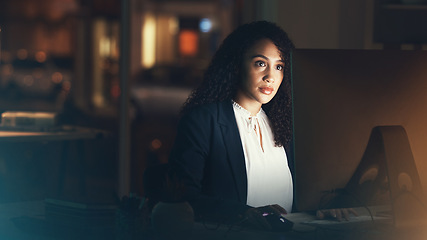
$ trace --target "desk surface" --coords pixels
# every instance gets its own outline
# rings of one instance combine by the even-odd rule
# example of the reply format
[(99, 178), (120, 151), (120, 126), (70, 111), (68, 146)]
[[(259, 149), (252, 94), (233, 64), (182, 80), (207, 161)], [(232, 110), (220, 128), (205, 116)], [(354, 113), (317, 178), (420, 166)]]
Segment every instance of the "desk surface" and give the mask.
[(201, 224), (196, 224), (191, 240), (201, 239), (208, 240), (230, 239), (237, 240), (257, 240), (261, 239), (266, 240), (322, 240), (326, 239), (331, 240), (397, 240), (405, 239), (412, 240), (423, 240), (427, 239), (427, 231), (425, 228), (401, 229), (397, 229), (393, 226), (392, 217), (384, 218), (376, 215), (384, 211), (389, 209), (389, 207), (373, 207), (369, 209), (374, 217), (375, 221), (371, 221), (369, 212), (364, 208), (357, 208), (356, 210), (360, 216), (354, 216), (348, 221), (339, 222), (335, 220), (317, 220), (315, 216), (306, 212), (290, 213), (285, 217), (295, 223), (292, 231), (280, 233), (244, 229), (237, 227), (221, 226), (215, 230), (209, 230)]
[[(244, 229), (237, 227), (221, 226), (215, 230), (206, 229), (202, 224), (196, 223), (193, 229), (193, 234), (188, 240), (198, 239), (211, 240), (229, 239), (236, 240), (256, 240), (280, 240), (284, 239), (295, 240), (318, 240), (329, 239), (364, 240), (396, 240), (400, 239), (421, 240), (426, 240), (427, 232), (425, 229), (409, 230), (396, 230), (390, 225), (386, 226), (382, 225), (371, 229), (355, 229), (341, 228), (332, 229), (315, 227), (305, 224), (315, 219), (315, 216), (305, 213), (292, 213), (287, 215), (287, 218), (295, 223), (293, 231), (283, 233), (279, 233), (251, 230)], [(43, 219), (45, 214), (44, 205), (44, 201), (33, 201), (31, 202), (24, 202), (0, 204), (0, 239), (17, 240), (31, 240), (35, 239), (44, 240), (64, 239), (52, 233), (46, 234), (41, 234), (40, 229), (36, 229), (37, 221), (34, 219)], [(107, 239), (105, 238), (92, 238), (96, 235), (85, 235), (94, 239)], [(358, 209), (361, 215), (365, 214), (363, 209)], [(27, 220), (32, 218), (32, 222)], [(96, 234), (92, 230), (91, 234)], [(147, 238), (153, 240), (152, 238)]]
[(38, 132), (34, 131), (24, 131), (0, 130), (0, 142), (20, 142), (43, 141), (58, 141), (71, 140), (88, 139), (92, 139), (99, 138), (105, 136), (108, 132), (101, 130), (88, 128), (69, 126), (64, 126), (61, 130), (57, 131), (42, 131)]

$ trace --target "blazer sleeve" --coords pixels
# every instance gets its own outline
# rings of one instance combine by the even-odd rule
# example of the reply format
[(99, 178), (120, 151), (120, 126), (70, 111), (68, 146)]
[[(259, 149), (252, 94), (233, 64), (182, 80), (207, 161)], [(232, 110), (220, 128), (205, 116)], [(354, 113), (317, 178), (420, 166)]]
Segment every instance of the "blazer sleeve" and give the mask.
[[(175, 176), (184, 186), (183, 198), (191, 203), (197, 217), (220, 220), (222, 221), (227, 220), (236, 221), (250, 207), (243, 203), (233, 200), (210, 195), (203, 192), (204, 185), (206, 181), (205, 174), (208, 166), (207, 161), (215, 161), (215, 159), (211, 159), (212, 151), (218, 151), (218, 149), (212, 149), (214, 139), (218, 139), (217, 123), (215, 114), (211, 108), (198, 108), (183, 117), (178, 125), (177, 134), (169, 161), (171, 171)], [(210, 176), (220, 178), (222, 176)]]

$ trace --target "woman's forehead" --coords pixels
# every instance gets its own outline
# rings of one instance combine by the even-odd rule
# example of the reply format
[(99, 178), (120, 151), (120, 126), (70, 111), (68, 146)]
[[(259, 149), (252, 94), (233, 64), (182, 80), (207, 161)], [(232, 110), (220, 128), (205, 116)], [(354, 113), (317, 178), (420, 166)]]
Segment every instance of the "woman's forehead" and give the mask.
[(264, 38), (266, 39), (261, 39), (257, 41), (247, 50), (246, 55), (245, 53), (246, 58), (251, 58), (258, 55), (268, 56), (270, 58), (278, 60), (283, 60), (282, 54), (281, 52), (275, 44), (270, 39)]

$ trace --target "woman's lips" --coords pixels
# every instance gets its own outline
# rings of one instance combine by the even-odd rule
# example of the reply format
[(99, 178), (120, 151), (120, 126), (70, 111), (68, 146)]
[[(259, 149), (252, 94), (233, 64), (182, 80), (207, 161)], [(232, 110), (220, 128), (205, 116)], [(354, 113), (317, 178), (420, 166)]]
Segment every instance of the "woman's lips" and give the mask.
[(259, 88), (261, 93), (268, 95), (270, 95), (274, 90), (274, 88), (270, 87), (261, 87)]

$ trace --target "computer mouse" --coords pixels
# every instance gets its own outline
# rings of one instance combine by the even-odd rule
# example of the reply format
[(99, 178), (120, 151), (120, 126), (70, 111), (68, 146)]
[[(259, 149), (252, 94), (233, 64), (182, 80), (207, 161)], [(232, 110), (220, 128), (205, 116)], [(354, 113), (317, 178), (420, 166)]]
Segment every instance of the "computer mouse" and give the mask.
[(294, 224), (293, 222), (287, 219), (281, 215), (277, 214), (268, 214), (264, 215), (265, 218), (272, 228), (271, 231), (278, 232), (284, 232), (292, 230), (292, 228)]

